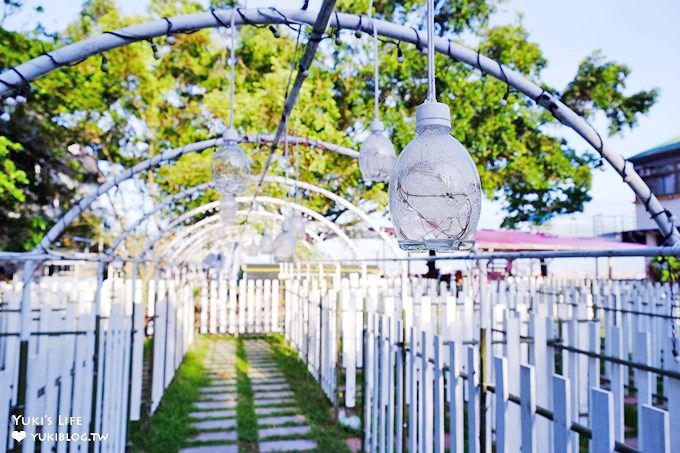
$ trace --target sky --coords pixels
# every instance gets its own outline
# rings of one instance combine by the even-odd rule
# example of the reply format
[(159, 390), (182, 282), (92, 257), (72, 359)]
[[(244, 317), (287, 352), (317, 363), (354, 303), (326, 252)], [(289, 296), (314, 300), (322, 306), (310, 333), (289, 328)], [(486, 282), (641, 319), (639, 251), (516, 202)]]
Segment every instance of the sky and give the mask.
[[(659, 88), (660, 98), (649, 114), (640, 118), (638, 127), (619, 136), (607, 139), (610, 144), (626, 158), (680, 135), (680, 0), (649, 0), (642, 2), (635, 0), (508, 0), (499, 5), (499, 10), (492, 20), (493, 24), (512, 22), (521, 14), (523, 23), (528, 30), (532, 41), (538, 42), (549, 62), (542, 79), (551, 86), (561, 90), (575, 74), (581, 60), (595, 50), (600, 49), (607, 58), (626, 63), (631, 70), (626, 89), (630, 93), (644, 89)], [(612, 169), (594, 171), (592, 199), (582, 214), (564, 216), (556, 221), (557, 225), (590, 225), (594, 215), (632, 215), (634, 196)], [(39, 19), (48, 31), (61, 29), (69, 22), (76, 18), (82, 4), (81, 0), (28, 0), (28, 4), (42, 4), (45, 10)], [(496, 228), (502, 220), (498, 203), (484, 203), (480, 227)], [(280, 0), (261, 1), (249, 0), (246, 6), (253, 7), (275, 5), (280, 8), (299, 8), (302, 1)], [(125, 13), (144, 13), (148, 0), (116, 0)], [(8, 20), (7, 28), (22, 29), (31, 27), (36, 19), (26, 13)], [(563, 135), (575, 149), (584, 150), (589, 146), (582, 139), (566, 128), (560, 128), (557, 132)], [(601, 117), (593, 123), (602, 136), (606, 137), (606, 123)], [(318, 9), (321, 0), (311, 0), (310, 9)]]

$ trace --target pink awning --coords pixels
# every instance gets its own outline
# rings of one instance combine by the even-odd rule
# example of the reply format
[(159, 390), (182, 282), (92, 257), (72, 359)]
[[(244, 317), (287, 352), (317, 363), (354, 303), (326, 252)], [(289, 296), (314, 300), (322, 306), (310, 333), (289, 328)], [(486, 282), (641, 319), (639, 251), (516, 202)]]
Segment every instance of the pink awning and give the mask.
[[(501, 230), (479, 229), (476, 236), (476, 245), (477, 249), (492, 250), (592, 250), (625, 249), (645, 248), (644, 245), (597, 238), (563, 237), (547, 234), (517, 231), (513, 230)], [(394, 228), (386, 228), (387, 233), (394, 234)]]

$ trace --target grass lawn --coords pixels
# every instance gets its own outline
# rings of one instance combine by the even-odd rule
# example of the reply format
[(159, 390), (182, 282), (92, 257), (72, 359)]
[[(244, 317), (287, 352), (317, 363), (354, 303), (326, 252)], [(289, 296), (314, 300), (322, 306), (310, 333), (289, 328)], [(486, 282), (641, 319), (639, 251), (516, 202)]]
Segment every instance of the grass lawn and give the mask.
[(254, 410), (253, 393), (250, 380), (248, 377), (248, 365), (243, 338), (240, 337), (236, 339), (237, 343), (237, 385), (238, 395), (237, 418), (237, 429), (239, 444), (239, 448), (241, 452), (257, 452), (258, 428), (256, 415)]
[(132, 445), (132, 451), (138, 452), (161, 453), (170, 453), (177, 452), (182, 446), (185, 440), (192, 432), (189, 426), (189, 416), (193, 403), (198, 400), (200, 387), (206, 385), (208, 381), (203, 364), (208, 345), (209, 339), (197, 336), (174, 377), (170, 385), (166, 390), (157, 410), (151, 418), (144, 414), (139, 422), (131, 422), (128, 429), (128, 438)]

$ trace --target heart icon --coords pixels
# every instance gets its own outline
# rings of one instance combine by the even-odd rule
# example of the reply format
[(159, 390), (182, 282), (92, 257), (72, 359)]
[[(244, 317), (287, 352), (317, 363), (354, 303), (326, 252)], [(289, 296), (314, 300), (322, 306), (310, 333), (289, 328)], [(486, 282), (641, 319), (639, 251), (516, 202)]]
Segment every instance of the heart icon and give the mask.
[(12, 438), (18, 442), (20, 442), (24, 440), (26, 438), (27, 434), (25, 431), (13, 431), (12, 434)]

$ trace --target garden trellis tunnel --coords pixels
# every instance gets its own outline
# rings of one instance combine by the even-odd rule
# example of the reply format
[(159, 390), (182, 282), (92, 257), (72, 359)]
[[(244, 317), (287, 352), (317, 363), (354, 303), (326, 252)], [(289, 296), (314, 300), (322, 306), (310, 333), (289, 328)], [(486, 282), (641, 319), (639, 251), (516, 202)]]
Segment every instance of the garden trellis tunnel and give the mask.
[[(139, 234), (163, 210), (176, 215), (175, 207), (213, 188), (213, 182), (194, 186), (158, 202), (99, 253), (58, 252), (53, 246), (76, 219), (121, 184), (187, 155), (220, 146), (222, 138), (200, 141), (163, 152), (122, 171), (73, 204), (30, 253), (0, 252), (0, 260), (23, 263), (21, 277), (0, 287), (0, 390), (0, 447), (0, 451), (35, 451), (37, 444), (17, 439), (15, 432), (79, 435), (108, 433), (107, 440), (87, 438), (88, 451), (126, 451), (129, 422), (154, 414), (198, 333), (240, 336), (280, 333), (305, 364), (344, 423), (358, 431), (364, 451), (465, 451), (529, 451), (569, 452), (588, 440), (591, 451), (680, 451), (680, 434), (669, 427), (680, 419), (680, 367), (677, 341), (676, 284), (605, 280), (566, 282), (553, 279), (487, 280), (489, 260), (605, 256), (680, 256), (680, 236), (673, 220), (629, 162), (609, 147), (589, 124), (551, 94), (508, 67), (445, 38), (433, 38), (436, 52), (472, 66), (523, 93), (581, 136), (617, 172), (640, 199), (665, 238), (665, 246), (628, 251), (466, 253), (438, 259), (464, 260), (470, 264), (460, 280), (449, 285), (409, 274), (407, 263), (413, 259), (399, 252), (395, 239), (362, 209), (329, 190), (301, 180), (265, 174), (250, 179), (258, 185), (254, 194), (235, 197), (243, 224), (224, 227), (215, 212), (220, 202), (212, 202), (183, 212), (145, 237), (141, 248), (128, 247), (125, 240)], [(222, 10), (172, 17), (107, 32), (55, 50), (0, 73), (0, 96), (24, 93), (30, 82), (50, 72), (123, 45), (213, 27), (266, 25), (313, 26), (296, 81), (301, 84), (327, 28), (355, 30), (422, 47), (428, 43), (415, 29), (364, 16), (333, 12), (334, 2), (324, 2), (320, 13), (270, 8)], [(285, 221), (280, 211), (293, 210), (306, 217), (305, 243), (323, 258), (276, 264), (267, 276), (255, 277), (224, 272), (224, 260), (234, 258), (247, 230), (262, 222), (264, 231)], [(276, 133), (241, 136), (241, 143), (270, 144), (269, 163), (281, 140), (357, 159), (357, 151), (311, 138), (287, 136), (287, 119), (295, 104), (295, 92), (290, 90)], [(359, 227), (334, 222), (297, 201), (258, 194), (262, 184), (286, 187), (324, 198), (348, 211)], [(637, 445), (627, 444), (624, 409), (630, 374), (635, 385)], [(96, 264), (96, 272), (69, 278), (38, 276), (38, 270), (61, 264)], [(31, 417), (64, 413), (84, 419), (81, 425), (67, 427), (25, 422)], [(368, 257), (357, 239), (376, 236), (394, 256), (381, 260)], [(40, 440), (40, 450), (67, 451), (56, 436)], [(326, 242), (338, 237), (346, 254), (338, 256)], [(388, 261), (396, 266), (391, 276), (384, 267)], [(519, 419), (522, 430), (512, 429)]]

